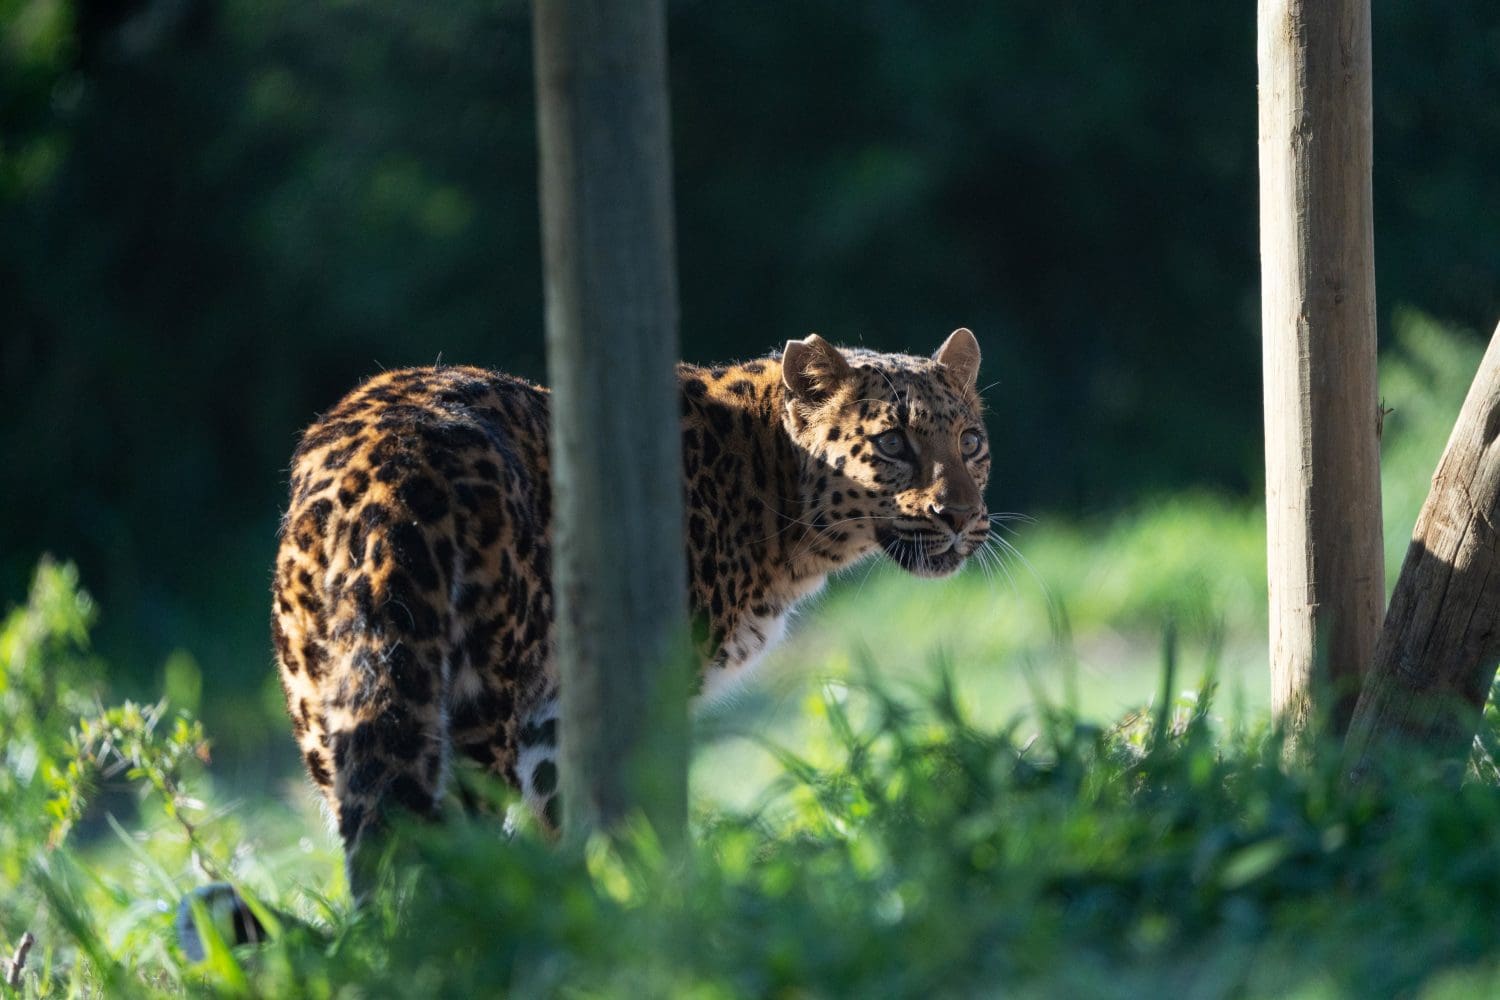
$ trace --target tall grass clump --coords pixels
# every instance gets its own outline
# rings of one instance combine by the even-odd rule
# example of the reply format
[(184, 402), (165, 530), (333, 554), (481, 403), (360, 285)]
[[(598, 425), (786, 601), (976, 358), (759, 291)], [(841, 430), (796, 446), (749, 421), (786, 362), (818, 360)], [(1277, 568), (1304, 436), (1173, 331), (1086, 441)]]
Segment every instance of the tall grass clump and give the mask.
[[(6, 750), (0, 836), (5, 847), (0, 946), (8, 951), (28, 929), (39, 941), (21, 978), (20, 996), (179, 996), (191, 993), (280, 996), (929, 996), (933, 995), (1106, 996), (1460, 995), (1492, 986), (1500, 952), (1500, 802), (1491, 765), (1456, 787), (1415, 771), (1374, 792), (1346, 793), (1326, 762), (1287, 770), (1273, 730), (1217, 717), (1211, 687), (1173, 697), (1177, 656), (1169, 637), (1161, 698), (1107, 727), (1044, 701), (1006, 725), (973, 720), (944, 671), (935, 668), (920, 693), (893, 694), (887, 681), (825, 682), (814, 737), (802, 748), (768, 745), (782, 776), (749, 808), (698, 812), (690, 847), (668, 853), (640, 826), (580, 847), (554, 847), (525, 832), (509, 837), (496, 817), (455, 813), (443, 826), (402, 828), (400, 857), (372, 905), (354, 912), (344, 899), (333, 851), (287, 854), (246, 832), (277, 816), (269, 799), (228, 807), (204, 774), (202, 735), (193, 723), (151, 706), (102, 709), (85, 693), (97, 675), (86, 650), (90, 606), (67, 567), (42, 566), (29, 603), (11, 614), (4, 631)], [(233, 880), (269, 914), (290, 915), (272, 942), (234, 950), (213, 941), (206, 962), (190, 963), (176, 947), (171, 918), (181, 894), (213, 877)], [(1499, 746), (1492, 716), (1483, 743)]]

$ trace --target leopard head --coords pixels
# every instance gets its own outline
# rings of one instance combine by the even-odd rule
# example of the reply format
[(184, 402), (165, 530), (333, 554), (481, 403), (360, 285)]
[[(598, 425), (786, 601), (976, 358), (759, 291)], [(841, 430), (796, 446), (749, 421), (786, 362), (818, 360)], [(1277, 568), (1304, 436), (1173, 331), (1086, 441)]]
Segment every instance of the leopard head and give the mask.
[(928, 358), (835, 347), (817, 335), (788, 342), (782, 356), (782, 377), (785, 388), (784, 425), (804, 457), (802, 493), (809, 524), (838, 549), (838, 556), (851, 560), (877, 547), (914, 575), (937, 577), (953, 573), (988, 537), (989, 523), (983, 495), (990, 468), (990, 454), (976, 382), (981, 353), (971, 331), (959, 328)]

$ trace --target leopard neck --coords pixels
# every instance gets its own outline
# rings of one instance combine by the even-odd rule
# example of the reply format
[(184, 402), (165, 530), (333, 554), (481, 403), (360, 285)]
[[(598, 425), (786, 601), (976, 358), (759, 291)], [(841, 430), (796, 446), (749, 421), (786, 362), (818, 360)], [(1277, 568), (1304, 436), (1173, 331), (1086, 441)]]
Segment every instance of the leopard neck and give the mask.
[(687, 476), (690, 549), (704, 549), (707, 534), (712, 532), (719, 542), (738, 546), (755, 567), (765, 589), (792, 599), (820, 584), (824, 577), (873, 551), (871, 544), (850, 544), (838, 525), (825, 522), (819, 500), (823, 480), (819, 456), (796, 442), (785, 420), (787, 398), (779, 359), (763, 359), (723, 368), (682, 367), (679, 372), (684, 404), (684, 463)]

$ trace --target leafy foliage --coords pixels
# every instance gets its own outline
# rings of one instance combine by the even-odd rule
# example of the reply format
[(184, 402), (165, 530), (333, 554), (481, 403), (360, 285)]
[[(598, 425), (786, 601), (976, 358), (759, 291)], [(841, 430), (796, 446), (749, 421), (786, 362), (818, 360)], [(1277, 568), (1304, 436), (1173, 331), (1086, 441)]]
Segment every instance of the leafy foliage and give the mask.
[(184, 810), (203, 807), (183, 792), (187, 761), (208, 762), (208, 747), (201, 724), (179, 715), (168, 735), (159, 735), (156, 730), (167, 702), (146, 708), (129, 701), (79, 722), (68, 743), (66, 767), (51, 779), (55, 794), (48, 806), (54, 818), (51, 840), (59, 843), (85, 812), (90, 792), (102, 782), (123, 776), (126, 781), (143, 783), (159, 796), (166, 816), (182, 825), (190, 841), (197, 847), (195, 831)]
[[(1160, 700), (1110, 728), (1086, 724), (1065, 706), (1039, 703), (1029, 719), (998, 727), (977, 724), (942, 673), (922, 697), (894, 696), (883, 684), (828, 682), (820, 699), (823, 728), (806, 753), (773, 746), (783, 777), (754, 809), (699, 812), (692, 844), (671, 854), (643, 827), (557, 849), (524, 834), (508, 841), (493, 818), (456, 816), (447, 825), (403, 829), (400, 854), (374, 904), (355, 914), (305, 879), (338, 870), (330, 852), (277, 856), (243, 837), (239, 811), (213, 807), (214, 787), (196, 765), (202, 734), (185, 720), (164, 731), (158, 713), (130, 705), (97, 713), (67, 736), (68, 712), (34, 715), (31, 731), (70, 796), (70, 816), (89, 816), (92, 780), (128, 760), (121, 776), (157, 804), (107, 841), (47, 843), (47, 823), (9, 809), (0, 818), (11, 880), (0, 898), (0, 947), (32, 929), (40, 942), (23, 975), (22, 996), (369, 995), (765, 996), (929, 996), (1001, 991), (1014, 996), (1125, 996), (1174, 992), (1198, 996), (1460, 995), (1496, 984), (1500, 929), (1493, 919), (1500, 883), (1500, 798), (1491, 773), (1453, 788), (1414, 765), (1388, 789), (1350, 795), (1327, 760), (1286, 771), (1275, 732), (1215, 717), (1211, 688)], [(67, 567), (43, 566), (30, 605), (13, 613), (5, 628), (6, 697), (75, 668), (88, 606)], [(179, 894), (206, 877), (195, 856), (237, 882), (266, 914), (293, 913), (272, 942), (249, 948), (210, 947), (207, 961), (189, 964), (173, 946), (169, 916)], [(34, 805), (47, 795), (9, 756), (3, 777)], [(277, 805), (255, 802), (252, 825), (276, 825)], [(1169, 638), (1164, 692), (1173, 692), (1175, 653)]]
[(47, 806), (49, 783), (61, 772), (67, 751), (66, 735), (73, 719), (89, 708), (88, 688), (98, 680), (99, 667), (89, 653), (88, 632), (96, 614), (92, 600), (77, 588), (77, 569), (46, 560), (37, 567), (28, 604), (9, 613), (0, 629), (0, 732), (6, 735), (0, 750), (0, 802), (5, 803), (5, 822), (0, 823), (0, 924), (13, 925), (18, 904), (15, 890), (33, 848), (45, 842), (48, 827)]

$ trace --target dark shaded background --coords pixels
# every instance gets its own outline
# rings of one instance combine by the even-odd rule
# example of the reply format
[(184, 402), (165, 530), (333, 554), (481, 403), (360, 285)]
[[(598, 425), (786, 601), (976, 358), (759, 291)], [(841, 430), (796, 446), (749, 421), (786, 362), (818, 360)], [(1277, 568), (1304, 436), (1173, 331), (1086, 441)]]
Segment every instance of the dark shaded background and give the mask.
[[(124, 694), (155, 689), (165, 654), (185, 648), (203, 665), (212, 727), (230, 753), (260, 744), (266, 714), (231, 707), (261, 703), (269, 674), (266, 589), (288, 458), (298, 430), (361, 377), (383, 368), (444, 358), (543, 376), (529, 23), (525, 4), (471, 0), (0, 1), (0, 595), (14, 600), (43, 550), (77, 559), (104, 609), (99, 640)], [(1260, 476), (1254, 4), (1158, 3), (726, 2), (680, 0), (670, 16), (684, 355), (698, 361), (760, 354), (812, 330), (847, 343), (930, 351), (953, 326), (971, 325), (983, 343), (997, 465), (990, 501), (998, 510), (1110, 511), (1144, 494), (1195, 485), (1252, 493)], [(1500, 4), (1485, 0), (1416, 4), (1375, 2), (1376, 222), (1381, 325), (1400, 304), (1486, 330), (1500, 309)]]

